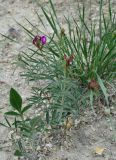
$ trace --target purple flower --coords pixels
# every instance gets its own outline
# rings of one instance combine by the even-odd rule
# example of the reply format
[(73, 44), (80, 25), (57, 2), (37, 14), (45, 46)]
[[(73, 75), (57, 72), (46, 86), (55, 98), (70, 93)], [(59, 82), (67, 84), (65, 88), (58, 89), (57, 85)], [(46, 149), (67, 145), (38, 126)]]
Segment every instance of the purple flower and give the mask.
[(46, 36), (40, 36), (40, 40), (42, 44), (42, 45), (46, 44), (47, 38), (46, 40)]
[(42, 46), (46, 44), (47, 39), (46, 36), (42, 36), (36, 35), (33, 40), (33, 44), (40, 49), (42, 49)]
[(39, 35), (36, 35), (33, 40), (33, 44), (36, 45), (37, 45), (38, 40), (40, 39)]

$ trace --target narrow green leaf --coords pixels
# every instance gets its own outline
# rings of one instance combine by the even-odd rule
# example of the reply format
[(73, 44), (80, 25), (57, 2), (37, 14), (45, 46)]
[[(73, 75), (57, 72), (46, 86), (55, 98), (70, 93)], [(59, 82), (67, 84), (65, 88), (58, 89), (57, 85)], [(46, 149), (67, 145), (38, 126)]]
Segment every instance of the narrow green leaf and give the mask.
[(32, 107), (32, 105), (28, 105), (24, 107), (21, 112), (22, 114)]
[(4, 117), (9, 127), (11, 127), (11, 125), (6, 116)]
[(56, 11), (55, 10), (54, 6), (52, 2), (52, 0), (49, 0), (51, 7), (56, 18), (57, 19)]
[(25, 27), (23, 25), (16, 21), (16, 23), (20, 26), (26, 31), (30, 38), (33, 38), (35, 35)]
[(0, 122), (0, 125), (5, 127), (9, 127), (4, 124)]
[(48, 125), (49, 123), (49, 111), (47, 109), (46, 114), (46, 121)]
[(58, 53), (51, 47), (49, 47), (49, 49), (55, 56), (59, 57)]
[(1, 33), (0, 33), (2, 36), (8, 39), (13, 42), (18, 43), (17, 41), (13, 39), (8, 36), (4, 35)]
[(109, 5), (108, 3), (109, 7), (108, 5), (109, 9), (109, 14), (111, 22), (112, 20), (112, 11), (111, 4), (111, 0), (108, 0)]
[(34, 26), (33, 23), (32, 23), (26, 18), (25, 18), (28, 23), (35, 29), (36, 29), (37, 33), (39, 31), (38, 27)]
[(105, 97), (107, 105), (109, 105), (108, 97), (106, 87), (104, 85), (102, 80), (98, 74), (97, 75), (98, 82)]
[[(44, 8), (41, 8), (45, 16), (51, 27), (57, 36), (59, 37), (57, 31), (56, 27), (53, 22), (53, 17), (49, 17), (47, 12), (46, 12)], [(51, 20), (51, 18), (52, 18), (52, 19)]]
[(15, 124), (16, 133), (17, 131), (17, 121), (15, 116), (14, 126)]
[(40, 17), (37, 11), (36, 12), (37, 16), (40, 24), (41, 21), (41, 23), (45, 30), (46, 30), (46, 26), (41, 17), (41, 15)]
[(108, 27), (106, 23), (106, 19), (104, 13), (102, 11), (103, 18), (103, 22), (105, 30), (106, 33), (108, 28)]
[(20, 116), (20, 114), (17, 114), (19, 113), (12, 111), (8, 111), (10, 112), (5, 112), (5, 115), (16, 116)]

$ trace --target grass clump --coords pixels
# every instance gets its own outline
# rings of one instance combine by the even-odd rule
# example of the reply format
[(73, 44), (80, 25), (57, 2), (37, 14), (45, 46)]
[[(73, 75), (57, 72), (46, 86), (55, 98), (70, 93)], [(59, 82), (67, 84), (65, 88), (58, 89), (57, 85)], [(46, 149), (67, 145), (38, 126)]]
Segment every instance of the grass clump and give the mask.
[[(36, 49), (28, 49), (32, 52), (23, 54), (23, 60), (26, 64), (26, 71), (24, 75), (31, 81), (47, 81), (46, 85), (34, 88), (33, 89), (33, 95), (31, 99), (32, 104), (37, 104), (41, 103), (46, 100), (49, 105), (48, 109), (50, 112), (55, 109), (57, 111), (54, 113), (61, 115), (68, 112), (72, 113), (74, 107), (74, 112), (79, 110), (80, 107), (87, 106), (88, 103), (93, 107), (94, 98), (100, 94), (103, 93), (108, 108), (109, 103), (108, 100), (107, 87), (106, 83), (112, 81), (115, 77), (115, 67), (116, 63), (115, 60), (116, 54), (115, 50), (116, 36), (115, 20), (115, 16), (112, 12), (110, 1), (109, 2), (109, 13), (106, 17), (103, 11), (102, 0), (101, 0), (100, 4), (99, 17), (99, 30), (96, 31), (96, 24), (92, 21), (88, 24), (86, 21), (85, 5), (81, 9), (78, 5), (79, 15), (78, 14), (79, 20), (78, 24), (75, 17), (64, 17), (67, 25), (67, 31), (60, 24), (53, 4), (51, 0), (49, 1), (50, 5), (51, 11), (48, 12), (46, 8), (41, 7), (44, 15), (52, 30), (52, 34), (46, 34), (42, 32), (37, 28), (36, 28), (40, 35), (44, 35), (47, 41), (46, 43), (42, 44), (41, 40), (41, 36), (37, 38), (35, 43)], [(47, 29), (44, 22), (41, 18), (37, 12), (38, 17), (42, 24), (46, 31)], [(26, 29), (27, 33), (35, 40), (36, 37), (32, 37), (35, 33), (30, 32)], [(41, 92), (44, 94), (41, 97)], [(88, 102), (88, 97), (91, 100)]]

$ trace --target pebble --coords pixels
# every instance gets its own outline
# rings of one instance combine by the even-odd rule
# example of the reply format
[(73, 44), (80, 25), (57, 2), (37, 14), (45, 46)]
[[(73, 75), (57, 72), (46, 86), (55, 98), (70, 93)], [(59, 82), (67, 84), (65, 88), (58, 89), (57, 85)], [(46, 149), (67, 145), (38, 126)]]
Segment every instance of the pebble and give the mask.
[(35, 149), (38, 151), (42, 150), (41, 149), (41, 147), (39, 146)]
[(50, 143), (49, 143), (47, 144), (46, 145), (47, 148), (52, 148), (54, 146)]
[(111, 112), (110, 108), (106, 108), (105, 106), (104, 110), (104, 114), (107, 116), (109, 116)]

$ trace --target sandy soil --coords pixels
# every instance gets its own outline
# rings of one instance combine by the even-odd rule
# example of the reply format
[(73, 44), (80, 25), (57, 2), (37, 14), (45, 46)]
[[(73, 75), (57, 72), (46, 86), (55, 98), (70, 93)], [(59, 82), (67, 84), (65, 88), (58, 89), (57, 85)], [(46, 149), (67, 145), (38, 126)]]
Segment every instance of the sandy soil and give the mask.
[[(15, 87), (21, 94), (23, 96), (24, 102), (28, 96), (29, 98), (30, 92), (30, 87), (25, 80), (20, 77), (20, 72), (21, 74), (22, 70), (19, 66), (14, 73), (15, 66), (13, 62), (15, 62), (18, 55), (22, 51), (26, 50), (26, 48), (29, 44), (28, 39), (24, 32), (15, 21), (15, 20), (21, 23), (30, 29), (31, 32), (32, 28), (26, 23), (25, 17), (31, 21), (34, 25), (39, 25), (37, 18), (35, 15), (35, 10), (37, 10), (42, 17), (42, 14), (40, 10), (34, 0), (0, 0), (0, 33), (7, 35), (13, 36), (19, 40), (19, 44), (9, 42), (8, 40), (0, 36), (0, 99), (1, 103), (0, 104), (0, 108), (4, 108), (0, 112), (0, 121), (3, 122), (3, 118), (2, 113), (9, 107), (9, 103), (8, 99), (9, 91), (11, 86)], [(71, 138), (68, 139), (70, 146), (66, 143), (63, 148), (55, 151), (53, 150), (50, 158), (47, 157), (46, 159), (53, 160), (116, 160), (116, 146), (113, 140), (114, 133), (111, 127), (108, 122), (108, 118), (99, 116), (95, 119), (91, 113), (87, 113), (85, 117), (84, 123), (80, 128), (74, 129), (70, 132)], [(77, 0), (52, 0), (55, 2), (60, 21), (65, 27), (65, 22), (61, 15), (70, 15), (70, 13), (76, 15), (76, 6)], [(4, 128), (0, 126), (0, 160), (12, 160), (16, 159), (12, 156), (10, 147), (11, 145), (8, 139), (8, 131)], [(99, 0), (92, 0), (92, 4), (91, 17), (97, 20), (98, 16), (98, 6)], [(96, 147), (101, 147), (106, 148), (103, 156), (97, 156), (93, 153)], [(43, 5), (47, 5), (48, 0), (38, 0), (39, 3)], [(85, 0), (87, 1), (83, 1), (90, 10), (89, 0)], [(113, 121), (115, 128), (116, 126), (116, 114), (114, 114)], [(107, 0), (104, 0), (104, 8), (108, 7), (107, 6)], [(116, 6), (116, 1), (112, 0), (112, 3), (115, 9)], [(15, 35), (12, 31), (13, 27), (15, 30)], [(111, 105), (114, 107), (115, 103)], [(50, 30), (48, 27), (48, 31)], [(78, 1), (82, 2), (81, 0)], [(106, 11), (107, 13), (107, 8)]]

